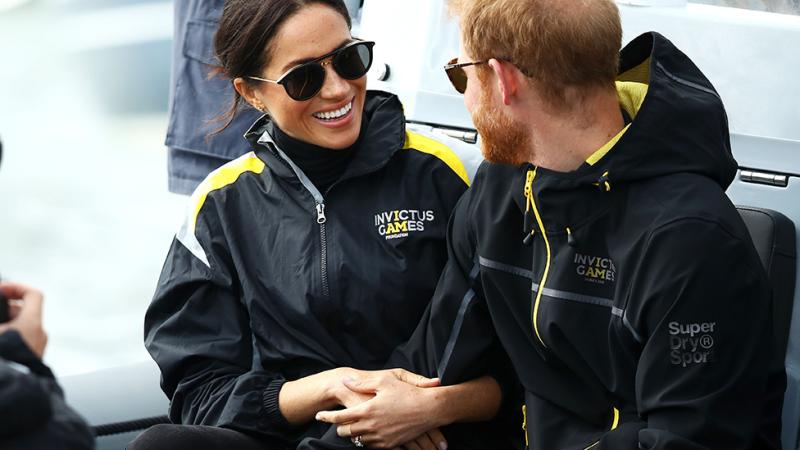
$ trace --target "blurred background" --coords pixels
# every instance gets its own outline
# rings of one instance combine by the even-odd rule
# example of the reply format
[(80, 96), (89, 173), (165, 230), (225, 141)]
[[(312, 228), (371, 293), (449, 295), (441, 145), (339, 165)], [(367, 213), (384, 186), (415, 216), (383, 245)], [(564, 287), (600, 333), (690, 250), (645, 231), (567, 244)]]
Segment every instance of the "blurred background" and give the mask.
[[(44, 359), (59, 376), (82, 373), (148, 359), (142, 343), (143, 316), (152, 295), (169, 244), (181, 218), (187, 197), (168, 193), (164, 140), (166, 132), (172, 34), (172, 1), (159, 0), (0, 0), (0, 137), (4, 147), (0, 176), (0, 276), (37, 286), (45, 292), (45, 326), (51, 338)], [(689, 0), (700, 3), (795, 15), (800, 14), (800, 0)]]
[(44, 358), (58, 376), (86, 372), (149, 358), (142, 344), (143, 315), (152, 295), (166, 253), (188, 197), (168, 193), (164, 140), (166, 131), (172, 33), (172, 3), (168, 1), (114, 0), (0, 0), (0, 139), (4, 143), (0, 171), (0, 276), (40, 287), (45, 293), (44, 324), (50, 339)]
[(692, 3), (706, 4), (718, 6), (723, 6), (760, 11), (777, 13), (795, 15), (800, 15), (800, 0), (688, 0)]

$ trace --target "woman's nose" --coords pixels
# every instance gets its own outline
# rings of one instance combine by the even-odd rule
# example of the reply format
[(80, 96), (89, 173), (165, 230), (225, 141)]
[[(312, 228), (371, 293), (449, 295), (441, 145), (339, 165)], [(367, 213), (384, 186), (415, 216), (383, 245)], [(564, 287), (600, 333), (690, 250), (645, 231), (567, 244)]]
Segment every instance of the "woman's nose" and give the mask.
[(328, 63), (323, 66), (326, 70), (325, 79), (320, 94), (323, 98), (334, 99), (342, 98), (347, 95), (350, 89), (350, 86), (347, 80), (343, 78), (337, 73), (332, 64)]

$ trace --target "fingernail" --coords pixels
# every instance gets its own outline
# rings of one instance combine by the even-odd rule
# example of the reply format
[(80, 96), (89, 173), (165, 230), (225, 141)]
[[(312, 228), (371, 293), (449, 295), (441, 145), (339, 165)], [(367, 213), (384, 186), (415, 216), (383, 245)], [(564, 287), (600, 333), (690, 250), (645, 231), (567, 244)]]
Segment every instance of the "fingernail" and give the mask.
[(443, 441), (439, 443), (439, 448), (442, 450), (447, 450), (448, 446), (447, 446), (446, 442)]
[(351, 382), (354, 380), (351, 377), (347, 376), (343, 376), (342, 379), (343, 381), (347, 382)]
[(320, 421), (321, 421), (321, 414), (319, 413), (318, 412), (315, 416), (315, 420)]

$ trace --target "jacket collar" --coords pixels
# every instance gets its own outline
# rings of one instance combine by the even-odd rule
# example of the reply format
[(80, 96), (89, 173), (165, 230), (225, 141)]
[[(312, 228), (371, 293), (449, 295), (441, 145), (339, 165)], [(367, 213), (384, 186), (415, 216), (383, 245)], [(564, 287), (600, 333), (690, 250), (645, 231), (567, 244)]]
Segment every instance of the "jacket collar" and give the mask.
[[(653, 32), (638, 36), (621, 51), (620, 70), (617, 80), (623, 82), (646, 83), (647, 89), (627, 130), (600, 159), (571, 172), (556, 172), (526, 164), (519, 169), (512, 187), (515, 201), (525, 212), (524, 188), (528, 171), (536, 169), (536, 175), (532, 190), (547, 230), (561, 230), (585, 222), (603, 211), (624, 185), (635, 182), (655, 179), (677, 173), (691, 173), (713, 179), (724, 191), (735, 176), (737, 166), (730, 149), (727, 118), (721, 99), (710, 82), (686, 55), (660, 34)], [(611, 189), (599, 189), (607, 182)]]
[[(367, 91), (363, 115), (368, 124), (352, 159), (340, 180), (373, 172), (385, 166), (394, 154), (403, 147), (405, 140), (405, 120), (401, 103), (395, 95), (381, 91)], [(276, 176), (288, 179), (297, 177), (286, 157), (279, 152), (267, 130), (267, 125), (272, 120), (266, 115), (257, 120), (245, 135), (256, 154)]]

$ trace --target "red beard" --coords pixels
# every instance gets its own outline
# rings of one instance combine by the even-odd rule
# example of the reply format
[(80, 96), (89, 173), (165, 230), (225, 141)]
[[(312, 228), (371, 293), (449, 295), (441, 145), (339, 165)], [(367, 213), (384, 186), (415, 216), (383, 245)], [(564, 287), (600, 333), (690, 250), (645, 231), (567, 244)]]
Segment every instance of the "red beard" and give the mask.
[(473, 121), (481, 137), (481, 150), (486, 160), (492, 163), (513, 165), (519, 167), (529, 159), (530, 140), (527, 135), (524, 124), (509, 115), (508, 111), (493, 104), (490, 100), (488, 89), (481, 89), (478, 106), (472, 115)]

